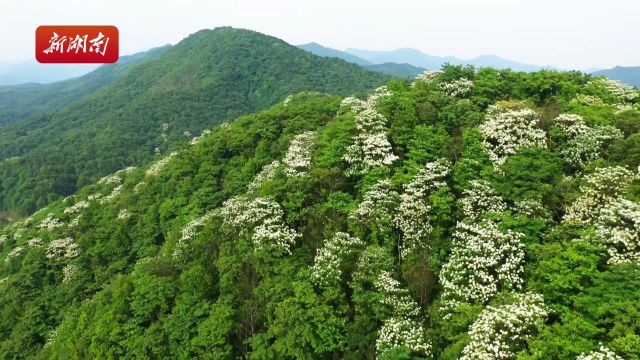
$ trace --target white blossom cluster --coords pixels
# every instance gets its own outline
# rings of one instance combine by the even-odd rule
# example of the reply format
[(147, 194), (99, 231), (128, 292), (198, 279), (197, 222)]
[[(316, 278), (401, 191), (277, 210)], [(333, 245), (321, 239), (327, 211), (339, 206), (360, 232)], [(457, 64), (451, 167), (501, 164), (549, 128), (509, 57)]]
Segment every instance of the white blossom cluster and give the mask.
[(598, 158), (604, 145), (615, 140), (623, 137), (622, 131), (612, 126), (601, 126), (591, 127), (587, 126), (581, 116), (572, 114), (562, 114), (555, 119), (556, 124), (569, 136), (569, 140), (565, 148), (561, 150), (561, 154), (566, 161), (573, 165), (579, 166), (583, 166), (588, 162)]
[(23, 253), (24, 249), (23, 247), (19, 246), (17, 246), (8, 253), (6, 259), (5, 257), (5, 262), (7, 262), (7, 263), (13, 258), (15, 258), (19, 256)]
[(468, 189), (464, 190), (461, 198), (462, 208), (464, 216), (471, 220), (475, 221), (480, 219), (487, 213), (500, 213), (506, 211), (507, 207), (503, 200), (490, 185), (487, 181), (481, 180), (472, 180)]
[(542, 295), (530, 293), (514, 295), (515, 299), (512, 303), (496, 306), (487, 306), (482, 312), (479, 317), (470, 327), (469, 334), (471, 339), (469, 344), (465, 346), (461, 360), (494, 360), (515, 359), (517, 350), (522, 346), (522, 342), (536, 330), (536, 325), (542, 322), (548, 315), (548, 310), (545, 305)]
[[(18, 239), (22, 238), (23, 233), (26, 231), (26, 228), (22, 227), (18, 227), (20, 228), (17, 228), (13, 236), (15, 240), (20, 240)], [(1, 246), (1, 241), (0, 244)]]
[(206, 130), (203, 130), (200, 136), (194, 137), (191, 139), (190, 143), (191, 145), (195, 145), (199, 143), (201, 139), (208, 135), (212, 133), (212, 131), (208, 129), (204, 129)]
[(468, 94), (472, 90), (474, 83), (470, 80), (465, 78), (461, 78), (453, 81), (440, 83), (439, 86), (446, 95), (456, 97), (462, 97)]
[(274, 179), (279, 170), (283, 169), (282, 164), (279, 160), (275, 160), (269, 164), (265, 165), (259, 173), (254, 177), (252, 181), (248, 186), (248, 191), (252, 192), (258, 190), (263, 185), (268, 182)]
[(606, 244), (610, 263), (633, 263), (640, 264), (640, 203), (624, 199), (624, 193), (635, 176), (632, 172), (622, 167), (603, 167), (585, 177), (585, 183), (581, 188), (582, 195), (568, 208), (563, 221), (575, 221), (594, 226), (597, 236)]
[(423, 83), (430, 84), (436, 82), (439, 78), (442, 73), (441, 71), (425, 71), (417, 76), (412, 84), (412, 86), (414, 86), (418, 83), (422, 82)]
[(371, 228), (376, 227), (383, 228), (393, 223), (393, 214), (395, 213), (399, 200), (399, 194), (394, 190), (390, 180), (385, 179), (379, 181), (370, 188), (363, 196), (362, 202), (350, 213), (349, 217), (363, 225)]
[(111, 174), (113, 175), (108, 175), (98, 180), (97, 184), (102, 185), (116, 185), (121, 183), (122, 181), (121, 177), (115, 174)]
[(404, 186), (404, 192), (400, 198), (400, 205), (397, 213), (395, 219), (396, 226), (403, 232), (402, 241), (399, 245), (399, 253), (401, 258), (406, 256), (410, 252), (418, 248), (428, 248), (427, 244), (428, 238), (433, 229), (429, 220), (430, 206), (428, 202), (428, 198), (432, 191), (442, 186), (447, 186), (445, 180), (449, 173), (451, 168), (450, 162), (444, 159), (428, 163), (424, 167), (420, 169), (411, 182)]
[(118, 214), (117, 217), (119, 220), (128, 220), (131, 216), (132, 214), (126, 209), (121, 209)]
[(98, 180), (97, 184), (100, 185), (116, 185), (121, 184), (122, 180), (122, 179), (121, 175), (126, 174), (133, 172), (136, 168), (137, 167), (131, 166), (117, 171), (113, 174), (105, 176)]
[(608, 348), (600, 344), (599, 349), (591, 352), (587, 354), (582, 354), (576, 357), (576, 360), (624, 360), (624, 359)]
[(314, 264), (311, 268), (311, 277), (313, 282), (320, 286), (329, 286), (339, 282), (342, 275), (341, 267), (345, 258), (363, 244), (361, 240), (346, 233), (342, 232), (337, 232), (330, 238), (325, 240), (324, 246), (318, 250), (314, 259)]
[(603, 77), (592, 81), (595, 85), (603, 88), (609, 92), (618, 102), (623, 103), (627, 103), (631, 102), (635, 99), (640, 95), (636, 89), (629, 85), (624, 84), (616, 80), (607, 79)]
[(72, 228), (78, 225), (81, 217), (81, 215), (79, 215), (75, 217), (68, 225), (69, 228)]
[(259, 251), (265, 249), (272, 249), (281, 253), (291, 254), (291, 247), (300, 236), (296, 231), (288, 227), (284, 220), (284, 213), (279, 204), (270, 198), (259, 197), (252, 199), (245, 196), (238, 196), (227, 200), (217, 212), (222, 217), (223, 225), (226, 229), (242, 235), (253, 231), (252, 240), (254, 246), (254, 250)]
[(293, 100), (293, 96), (292, 95), (288, 95), (283, 102), (283, 106), (286, 107), (287, 107), (292, 100)]
[(71, 280), (76, 276), (79, 269), (78, 265), (72, 264), (68, 264), (62, 269), (63, 273), (63, 278), (62, 283), (67, 283)]
[(172, 159), (174, 157), (179, 153), (173, 151), (170, 155), (153, 163), (146, 171), (145, 174), (148, 176), (154, 176), (160, 173), (162, 170)]
[(27, 241), (28, 246), (32, 248), (35, 247), (39, 247), (43, 245), (43, 243), (42, 239), (38, 238), (34, 238)]
[(571, 101), (582, 105), (592, 106), (597, 105), (603, 105), (604, 103), (602, 99), (596, 96), (581, 94), (577, 94), (575, 98)]
[(426, 355), (430, 355), (431, 351), (431, 344), (426, 340), (424, 327), (419, 320), (419, 315), (420, 309), (418, 305), (411, 297), (408, 290), (402, 287), (398, 281), (387, 271), (382, 271), (374, 285), (377, 291), (383, 294), (382, 303), (390, 307), (392, 314), (390, 317), (384, 320), (383, 325), (378, 332), (378, 338), (376, 342), (376, 349), (379, 355), (394, 348), (404, 346), (416, 353), (420, 353)]
[(537, 127), (538, 119), (538, 114), (534, 111), (530, 109), (523, 109), (519, 110), (508, 110), (500, 112), (491, 111), (487, 113), (486, 121), (478, 127), (483, 139), (483, 146), (489, 157), (495, 166), (501, 166), (509, 156), (516, 154), (522, 148), (533, 147), (546, 148), (546, 136), (545, 132)]
[(172, 255), (174, 259), (178, 259), (182, 254), (184, 250), (187, 245), (197, 234), (200, 229), (205, 226), (208, 221), (214, 216), (214, 212), (210, 211), (203, 215), (194, 219), (190, 222), (183, 228), (181, 232), (181, 236)]
[(529, 217), (547, 217), (548, 213), (541, 201), (537, 200), (529, 199), (525, 199), (527, 200), (515, 201), (513, 209), (518, 213), (523, 214)]
[(90, 206), (88, 202), (83, 200), (78, 202), (72, 206), (68, 207), (64, 209), (64, 214), (73, 214), (78, 212)]
[(486, 220), (478, 223), (471, 223), (459, 222), (453, 237), (453, 246), (452, 253), (447, 263), (442, 267), (441, 280), (443, 288), (443, 309), (447, 311), (454, 310), (462, 304), (486, 303), (502, 290), (517, 290), (521, 288), (523, 283), (524, 247), (521, 241), (523, 234), (509, 230), (503, 232), (498, 229), (496, 222)]
[(105, 204), (113, 200), (117, 197), (119, 196), (123, 189), (123, 185), (119, 185), (114, 188), (110, 194), (99, 199), (99, 203), (101, 204)]
[(290, 177), (303, 176), (310, 165), (314, 142), (317, 136), (316, 132), (308, 131), (303, 133), (296, 135), (292, 141), (282, 162), (285, 166), (284, 172)]
[(4, 243), (8, 240), (8, 236), (5, 234), (4, 234), (0, 236), (0, 246), (4, 245)]
[(71, 237), (66, 237), (68, 238), (64, 238), (51, 241), (47, 249), (46, 258), (50, 259), (73, 258), (78, 256), (80, 252), (78, 246)]
[(371, 167), (384, 166), (390, 166), (398, 157), (393, 154), (391, 145), (387, 138), (386, 132), (387, 128), (386, 125), (387, 119), (381, 114), (375, 108), (380, 99), (392, 95), (385, 87), (380, 87), (364, 101), (353, 98), (347, 98), (343, 100), (341, 107), (349, 107), (355, 114), (355, 121), (357, 133), (353, 140), (353, 144), (347, 147), (346, 152), (343, 159), (352, 166), (348, 172), (349, 174), (364, 173)]
[(146, 184), (146, 182), (142, 181), (141, 181), (134, 186), (133, 191), (136, 193), (140, 191)]
[(62, 226), (65, 224), (55, 217), (53, 213), (49, 213), (46, 218), (43, 219), (38, 226), (38, 227), (42, 229), (46, 229), (49, 231)]
[(93, 201), (99, 199), (103, 196), (101, 193), (95, 193), (97, 194), (92, 194), (87, 197), (88, 201)]

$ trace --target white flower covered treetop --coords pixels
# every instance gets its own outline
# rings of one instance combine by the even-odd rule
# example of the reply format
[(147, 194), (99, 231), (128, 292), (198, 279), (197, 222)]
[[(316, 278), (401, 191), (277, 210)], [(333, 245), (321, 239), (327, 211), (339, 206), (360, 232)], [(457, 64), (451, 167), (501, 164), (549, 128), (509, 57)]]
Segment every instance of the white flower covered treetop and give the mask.
[(282, 161), (285, 166), (285, 172), (289, 177), (300, 176), (304, 176), (306, 171), (310, 165), (314, 142), (316, 138), (316, 133), (312, 131), (309, 131), (295, 136), (290, 145), (286, 155)]
[(471, 325), (469, 333), (471, 341), (463, 350), (463, 355), (459, 360), (496, 360), (515, 359), (517, 351), (521, 349), (523, 340), (534, 333), (536, 326), (542, 323), (548, 314), (541, 295), (528, 293), (514, 295), (514, 302), (504, 305), (488, 306), (484, 309), (477, 320)]
[(350, 218), (365, 226), (370, 229), (376, 229), (381, 232), (384, 232), (393, 226), (393, 216), (399, 203), (399, 194), (393, 188), (390, 180), (386, 179), (378, 182), (374, 185), (364, 194), (362, 202), (358, 206), (350, 215)]
[(591, 352), (587, 354), (582, 354), (577, 357), (576, 356), (576, 360), (625, 360), (605, 346), (601, 345), (599, 349)]
[(433, 229), (429, 217), (430, 213), (429, 196), (433, 191), (442, 186), (447, 186), (445, 180), (450, 171), (450, 164), (446, 159), (442, 159), (435, 162), (428, 163), (424, 168), (421, 168), (411, 182), (405, 186), (405, 191), (401, 196), (401, 201), (398, 212), (395, 218), (396, 225), (403, 233), (402, 242), (399, 246), (399, 252), (401, 257), (406, 256), (409, 252), (419, 248), (428, 248), (428, 238)]
[(283, 171), (286, 176), (293, 177), (305, 176), (306, 172), (311, 164), (311, 159), (314, 142), (318, 134), (313, 131), (308, 131), (303, 133), (296, 135), (292, 141), (285, 156), (282, 161), (276, 160), (262, 168), (261, 172), (256, 175), (253, 180), (248, 186), (248, 191), (256, 191), (263, 185), (273, 179), (279, 171)]
[(312, 281), (316, 284), (322, 286), (332, 286), (340, 282), (342, 274), (341, 267), (346, 258), (358, 248), (363, 243), (359, 239), (343, 232), (338, 232), (330, 238), (326, 240), (324, 246), (318, 250), (314, 259), (314, 264), (311, 269)]
[(283, 254), (291, 254), (291, 248), (295, 243), (296, 239), (301, 235), (294, 230), (289, 228), (284, 221), (284, 213), (278, 203), (270, 198), (259, 197), (252, 199), (242, 196), (237, 196), (226, 201), (221, 209), (216, 212), (222, 217), (224, 227), (228, 231), (243, 235), (253, 232), (251, 236), (255, 251), (268, 250), (273, 250), (278, 253)]
[(431, 344), (426, 340), (424, 327), (419, 319), (420, 310), (418, 305), (412, 298), (406, 288), (402, 288), (397, 280), (387, 271), (382, 271), (374, 285), (376, 289), (383, 295), (382, 302), (390, 308), (391, 316), (383, 321), (383, 325), (378, 332), (378, 338), (376, 342), (376, 349), (379, 355), (387, 351), (395, 348), (405, 346), (413, 352), (430, 356), (431, 352)]
[(414, 83), (413, 81), (412, 86), (416, 86), (416, 84), (421, 83), (431, 84), (437, 82), (439, 78), (442, 73), (441, 71), (424, 71), (424, 72), (420, 74), (416, 77)]
[(603, 88), (608, 92), (620, 103), (629, 103), (636, 99), (639, 95), (638, 91), (631, 86), (622, 83), (618, 81), (605, 78), (600, 78), (591, 82), (599, 87)]
[(448, 262), (444, 265), (441, 274), (441, 280), (443, 288), (443, 310), (448, 311), (454, 310), (463, 304), (482, 304), (486, 303), (502, 290), (517, 290), (521, 288), (523, 283), (524, 248), (521, 242), (522, 234), (508, 230), (504, 232), (500, 231), (495, 221), (484, 221), (472, 224), (459, 222), (453, 237), (453, 250)]
[(497, 111), (493, 109), (487, 112), (486, 121), (478, 127), (483, 138), (483, 146), (489, 157), (495, 166), (502, 166), (509, 156), (514, 155), (522, 148), (533, 147), (546, 148), (546, 136), (545, 132), (537, 127), (538, 121), (538, 114), (534, 111), (530, 109)]
[(623, 137), (623, 132), (612, 126), (602, 126), (590, 127), (585, 124), (584, 120), (581, 116), (572, 114), (562, 114), (555, 119), (556, 124), (566, 133), (569, 139), (565, 147), (561, 150), (561, 154), (566, 161), (573, 165), (582, 167), (588, 162), (600, 157), (602, 149), (606, 144)]
[(351, 165), (348, 174), (362, 173), (366, 173), (370, 168), (380, 166), (390, 166), (398, 157), (393, 154), (391, 145), (386, 136), (386, 127), (387, 119), (381, 114), (376, 111), (376, 106), (380, 99), (391, 95), (385, 86), (378, 89), (364, 101), (354, 98), (348, 98), (344, 99), (341, 105), (342, 108), (350, 108), (355, 114), (355, 121), (357, 133), (353, 140), (353, 144), (348, 147), (343, 159)]
[(47, 258), (52, 259), (73, 258), (79, 256), (79, 248), (78, 246), (71, 237), (61, 239), (53, 240), (49, 245), (47, 249), (46, 256)]
[(468, 218), (475, 221), (482, 218), (485, 213), (497, 213), (504, 212), (507, 208), (507, 207), (502, 198), (498, 196), (494, 189), (490, 187), (488, 182), (481, 180), (471, 180), (469, 188), (463, 191), (463, 196), (461, 199), (463, 214)]
[(594, 227), (598, 236), (606, 245), (610, 257), (609, 262), (614, 263), (633, 263), (640, 264), (640, 204), (624, 198), (624, 194), (634, 177), (634, 173), (622, 167), (604, 167), (585, 177), (585, 183), (581, 188), (582, 194), (567, 210), (563, 221), (577, 221)]
[(442, 90), (446, 95), (451, 96), (458, 97), (462, 97), (470, 93), (473, 87), (473, 81), (465, 78), (461, 78), (450, 82), (444, 82), (439, 85)]

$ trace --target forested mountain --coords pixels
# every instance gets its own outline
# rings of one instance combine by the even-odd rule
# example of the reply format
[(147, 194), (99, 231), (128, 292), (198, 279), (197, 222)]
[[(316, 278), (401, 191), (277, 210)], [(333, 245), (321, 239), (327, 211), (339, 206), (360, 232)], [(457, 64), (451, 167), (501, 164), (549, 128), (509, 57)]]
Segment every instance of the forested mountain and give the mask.
[[(73, 102), (78, 101), (86, 97), (126, 75), (131, 68), (154, 59), (163, 53), (169, 46), (165, 46), (129, 56), (121, 56), (117, 63), (101, 65), (98, 69), (80, 77), (50, 84), (26, 84), (0, 87), (0, 127), (16, 122), (21, 121), (38, 114), (47, 114)], [(60, 64), (52, 64), (55, 66)]]
[[(640, 100), (638, 91), (619, 83), (574, 72), (547, 71), (528, 73), (448, 66), (440, 72), (425, 73), (414, 80), (394, 80), (365, 96), (348, 98), (308, 93), (292, 96), (269, 109), (215, 127), (143, 167), (122, 169), (24, 219), (7, 225), (0, 232), (0, 358), (71, 359), (135, 358), (272, 359), (640, 359)], [(185, 81), (196, 81), (201, 72), (195, 71), (174, 75)], [(273, 40), (269, 46), (287, 48)]]
[(150, 160), (157, 153), (167, 153), (173, 145), (213, 125), (269, 106), (291, 94), (303, 91), (331, 92), (337, 94), (358, 93), (373, 89), (386, 81), (388, 77), (339, 60), (315, 56), (275, 38), (246, 30), (226, 28), (196, 32), (150, 61), (134, 66), (123, 77), (76, 102), (48, 114), (40, 115), (0, 129), (0, 208), (21, 212), (30, 212), (52, 200), (71, 194), (77, 189), (116, 169)]
[(617, 80), (640, 88), (640, 66), (632, 67), (625, 67), (617, 66), (611, 69), (600, 70), (593, 72), (593, 75), (600, 76), (605, 76), (610, 79)]

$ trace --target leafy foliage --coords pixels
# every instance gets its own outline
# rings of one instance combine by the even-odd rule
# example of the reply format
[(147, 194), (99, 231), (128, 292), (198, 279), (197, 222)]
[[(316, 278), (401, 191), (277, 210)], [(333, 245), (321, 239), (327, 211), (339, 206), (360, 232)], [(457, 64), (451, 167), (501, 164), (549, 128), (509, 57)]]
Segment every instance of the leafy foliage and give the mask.
[[(637, 227), (640, 180), (637, 169), (620, 160), (618, 143), (636, 137), (639, 129), (631, 124), (632, 111), (619, 112), (619, 94), (581, 74), (543, 71), (529, 74), (446, 65), (441, 72), (425, 74), (414, 82), (394, 80), (364, 100), (348, 99), (349, 110), (340, 96), (300, 93), (266, 110), (215, 127), (141, 168), (127, 168), (81, 188), (68, 198), (57, 200), (27, 218), (14, 221), (0, 229), (0, 358), (177, 358), (460, 359), (640, 359), (640, 265), (637, 259)], [(571, 137), (556, 121), (560, 114), (579, 115), (585, 127), (621, 129), (623, 135), (599, 143), (579, 164), (563, 154)], [(344, 155), (364, 142), (362, 135), (384, 134), (386, 161), (357, 164)], [(492, 129), (504, 129), (503, 134), (526, 137), (524, 142), (511, 137), (497, 143)], [(623, 89), (627, 105), (636, 106), (638, 99)], [(598, 97), (601, 101), (575, 101), (585, 96)]]

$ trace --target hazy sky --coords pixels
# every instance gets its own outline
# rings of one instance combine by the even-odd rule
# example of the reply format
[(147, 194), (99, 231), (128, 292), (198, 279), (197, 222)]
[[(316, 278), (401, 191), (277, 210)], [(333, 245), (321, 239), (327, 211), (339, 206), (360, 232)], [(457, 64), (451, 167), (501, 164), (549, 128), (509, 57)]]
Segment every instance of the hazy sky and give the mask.
[(168, 43), (174, 44), (191, 33), (201, 29), (227, 25), (247, 28), (278, 37), (292, 44), (299, 44), (313, 41), (342, 50), (349, 47), (383, 50), (412, 47), (434, 55), (451, 55), (467, 59), (484, 54), (492, 54), (526, 63), (547, 64), (568, 68), (584, 68), (640, 65), (640, 0), (450, 0), (364, 1), (336, 0), (210, 0), (206, 1), (186, 0), (175, 1), (167, 0), (0, 0), (0, 61), (33, 59), (35, 28), (40, 25), (115, 25), (120, 29), (121, 56)]

